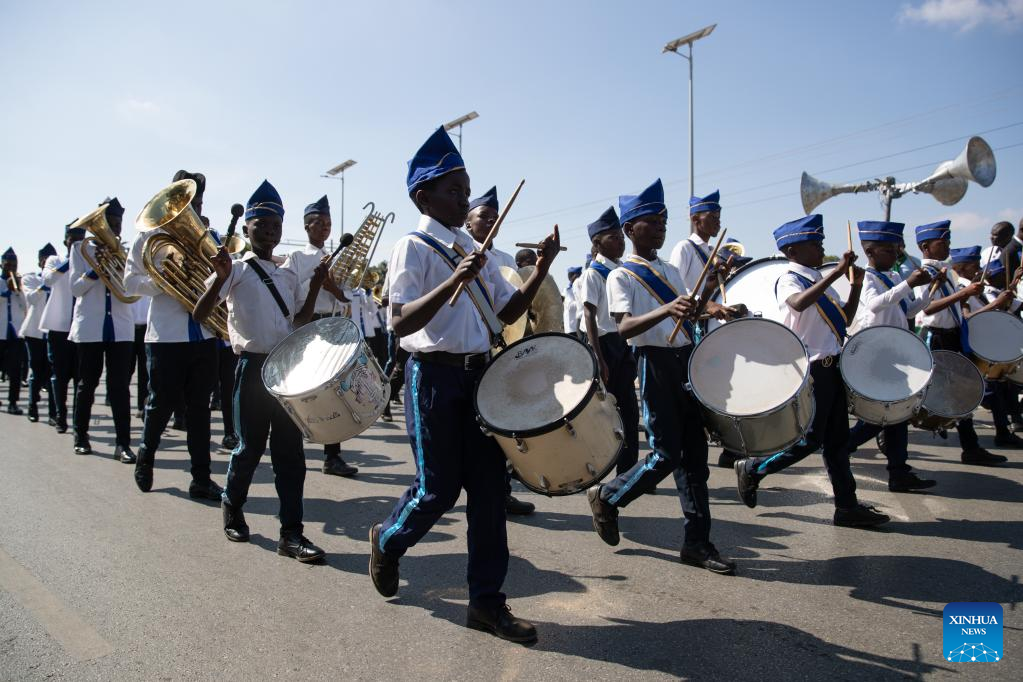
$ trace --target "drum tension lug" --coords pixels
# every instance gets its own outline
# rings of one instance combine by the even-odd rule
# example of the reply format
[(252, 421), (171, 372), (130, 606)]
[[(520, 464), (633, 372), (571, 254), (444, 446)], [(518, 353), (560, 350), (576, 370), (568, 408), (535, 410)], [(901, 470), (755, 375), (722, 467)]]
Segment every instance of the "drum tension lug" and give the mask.
[(549, 491), (550, 486), (549, 485), (549, 481), (541, 474), (539, 477), (539, 482), (540, 486), (545, 492)]
[(528, 447), (525, 442), (521, 439), (517, 437), (514, 438), (516, 445), (519, 452), (525, 453), (528, 451)]
[(588, 473), (592, 476), (596, 476), (598, 472), (592, 464), (593, 463), (587, 462), (585, 466), (586, 469)]
[(570, 421), (566, 420), (565, 419), (564, 424), (566, 429), (571, 437), (576, 437), (576, 432)]
[(624, 434), (622, 430), (618, 429), (614, 429), (614, 435), (615, 437), (619, 442), (624, 441)]

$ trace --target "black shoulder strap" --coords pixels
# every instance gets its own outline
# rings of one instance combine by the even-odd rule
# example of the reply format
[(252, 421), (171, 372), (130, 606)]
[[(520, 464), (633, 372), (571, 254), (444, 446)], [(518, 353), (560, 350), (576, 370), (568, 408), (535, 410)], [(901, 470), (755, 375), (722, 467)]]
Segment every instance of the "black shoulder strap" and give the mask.
[(281, 295), (270, 277), (258, 262), (256, 258), (246, 259), (246, 261), (259, 277), (269, 290), (285, 318), (289, 317), (290, 313)]

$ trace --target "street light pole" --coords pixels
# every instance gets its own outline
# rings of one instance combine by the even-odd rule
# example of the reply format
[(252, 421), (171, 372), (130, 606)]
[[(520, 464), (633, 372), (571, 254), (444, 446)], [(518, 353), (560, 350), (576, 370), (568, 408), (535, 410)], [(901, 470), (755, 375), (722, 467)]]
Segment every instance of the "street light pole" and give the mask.
[(354, 160), (350, 159), (334, 167), (322, 174), (321, 177), (331, 179), (340, 179), (341, 185), (341, 232), (344, 233), (344, 214), (345, 192), (345, 182), (344, 171), (358, 163)]
[(443, 127), (447, 132), (451, 132), (457, 128), (456, 134), (458, 138), (458, 150), (461, 155), (462, 148), (462, 128), (463, 124), (479, 117), (477, 112), (473, 111), (445, 124)]

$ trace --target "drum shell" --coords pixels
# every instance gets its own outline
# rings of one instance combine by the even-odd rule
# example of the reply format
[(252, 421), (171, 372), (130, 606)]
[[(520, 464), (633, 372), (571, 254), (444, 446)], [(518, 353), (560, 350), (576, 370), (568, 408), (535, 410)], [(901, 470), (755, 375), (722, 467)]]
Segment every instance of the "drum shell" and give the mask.
[[(951, 428), (960, 420), (968, 417), (980, 405), (984, 392), (984, 382), (982, 376), (971, 359), (953, 351), (933, 350), (932, 354), (934, 361), (934, 372), (923, 401), (910, 421), (915, 427), (925, 430), (936, 431)], [(958, 408), (953, 410), (946, 407), (944, 412), (939, 412), (932, 396), (932, 391), (947, 391), (951, 389), (950, 381), (945, 377), (954, 374), (973, 385), (974, 395), (970, 396), (961, 382), (956, 386), (959, 390), (951, 394), (965, 400)], [(948, 393), (933, 393), (940, 398), (949, 395)], [(961, 369), (960, 373), (951, 371), (957, 365)]]
[[(701, 404), (708, 430), (718, 438), (725, 449), (750, 455), (768, 455), (783, 451), (803, 438), (808, 430), (815, 414), (815, 403), (812, 388), (812, 379), (808, 378), (798, 393), (790, 402), (762, 415), (735, 417), (719, 412)], [(749, 448), (749, 443), (757, 443), (757, 448)]]
[(375, 422), (383, 412), (390, 397), (390, 383), (364, 339), (358, 344), (358, 350), (350, 361), (332, 377), (314, 389), (296, 394), (283, 394), (267, 386), (267, 390), (282, 406), (309, 441), (321, 444), (339, 443), (359, 435)]
[[(1004, 357), (989, 357), (977, 348), (977, 344), (971, 341), (971, 352), (970, 357), (984, 378), (990, 381), (1006, 380), (1017, 371), (1023, 358), (1023, 323), (1005, 311), (985, 311), (970, 318), (967, 322), (970, 328), (971, 339), (975, 338), (972, 334), (987, 331), (987, 338), (996, 338), (1005, 343), (1005, 347), (996, 349), (1008, 351)], [(978, 340), (983, 341), (986, 335), (982, 334)], [(987, 329), (976, 327), (982, 323)]]
[(1007, 380), (1017, 384), (1021, 383), (1020, 374), (1017, 372), (1021, 369), (1021, 365), (1019, 361), (1007, 362), (998, 362), (982, 359), (974, 353), (970, 355), (972, 360), (985, 379), (991, 381), (996, 381)]
[[(887, 326), (867, 327), (848, 339), (842, 353), (840, 367), (846, 390), (849, 413), (861, 420), (870, 424), (883, 426), (901, 423), (911, 419), (923, 402), (929, 382), (933, 374), (933, 358), (926, 346), (915, 334), (899, 327)], [(900, 338), (903, 334), (907, 342), (925, 349), (929, 364), (927, 368), (927, 381), (917, 390), (908, 396), (892, 400), (871, 397), (853, 388), (845, 371), (848, 363), (842, 361), (851, 353), (855, 353), (859, 347), (856, 340), (882, 333), (896, 333)]]

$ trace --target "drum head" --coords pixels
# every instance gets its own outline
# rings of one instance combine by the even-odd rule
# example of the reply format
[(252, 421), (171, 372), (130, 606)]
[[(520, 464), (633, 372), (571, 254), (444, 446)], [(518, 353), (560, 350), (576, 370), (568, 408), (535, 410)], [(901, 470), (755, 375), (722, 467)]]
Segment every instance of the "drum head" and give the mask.
[(804, 346), (795, 334), (779, 323), (764, 319), (744, 318), (720, 326), (707, 335), (694, 349), (689, 362), (690, 383), (700, 403), (717, 412), (732, 416), (749, 416), (765, 413), (788, 402), (799, 392), (806, 380), (809, 369), (808, 357)]
[(927, 412), (944, 417), (958, 417), (968, 415), (980, 405), (984, 392), (984, 381), (975, 364), (962, 354), (951, 351), (932, 350), (934, 366), (931, 382), (922, 405)]
[(322, 318), (303, 326), (288, 336), (272, 350), (265, 362), (262, 372), (263, 381), (268, 390), (281, 396), (297, 396), (318, 388), (331, 380), (353, 360), (363, 340), (357, 325), (348, 318), (340, 317)]
[[(725, 283), (726, 303), (730, 306), (741, 302), (749, 308), (750, 315), (781, 322), (783, 317), (775, 296), (775, 285), (779, 277), (788, 270), (790, 261), (783, 257), (770, 257), (750, 262), (735, 272)], [(720, 321), (712, 318), (707, 321), (708, 332), (722, 325)], [(720, 304), (722, 300), (719, 288), (710, 299)]]
[(532, 433), (545, 433), (555, 423), (566, 418), (570, 419), (585, 405), (596, 386), (596, 362), (589, 348), (571, 336), (557, 333), (546, 333), (525, 338), (510, 346), (492, 360), (483, 374), (476, 391), (477, 412), (489, 430), (506, 435), (514, 434), (524, 437)]
[(926, 387), (931, 378), (933, 363), (930, 351), (920, 338), (907, 330), (892, 326), (868, 327), (849, 338), (841, 355), (840, 366), (842, 377), (848, 387), (859, 395), (875, 401), (890, 402), (909, 398), (921, 391)]
[(968, 323), (970, 347), (975, 354), (985, 360), (996, 363), (1013, 362), (1023, 357), (1023, 322), (1008, 313), (1001, 311), (985, 311), (970, 317)]

